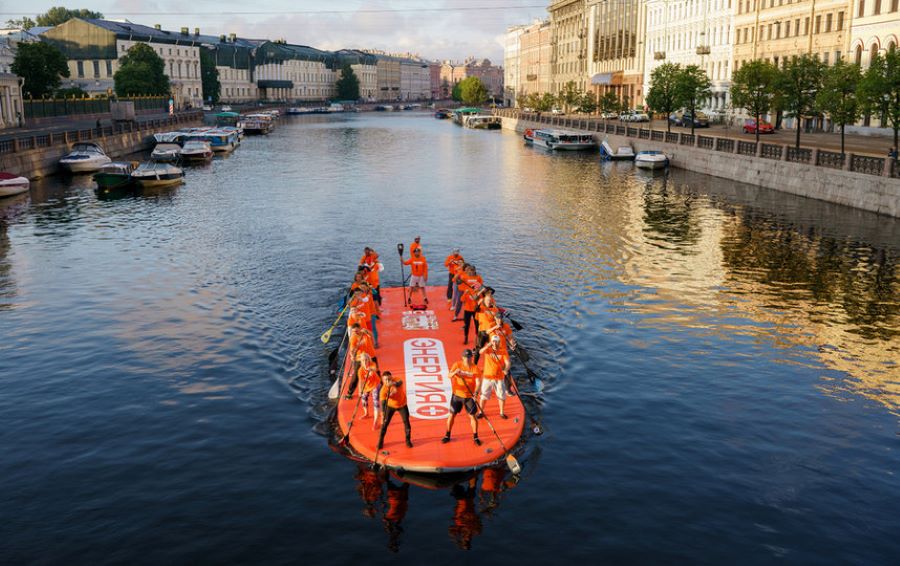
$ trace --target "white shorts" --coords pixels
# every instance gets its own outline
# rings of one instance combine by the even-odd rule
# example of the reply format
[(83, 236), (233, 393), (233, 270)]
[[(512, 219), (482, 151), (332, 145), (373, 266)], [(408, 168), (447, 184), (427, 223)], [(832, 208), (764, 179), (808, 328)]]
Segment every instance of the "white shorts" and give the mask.
[(416, 276), (412, 275), (410, 278), (410, 284), (409, 282), (410, 287), (425, 287), (426, 283), (424, 277), (425, 276)]
[(496, 394), (498, 400), (505, 400), (507, 397), (507, 390), (505, 382), (505, 379), (490, 379), (484, 378), (482, 381), (480, 392), (481, 400), (490, 400), (492, 391)]

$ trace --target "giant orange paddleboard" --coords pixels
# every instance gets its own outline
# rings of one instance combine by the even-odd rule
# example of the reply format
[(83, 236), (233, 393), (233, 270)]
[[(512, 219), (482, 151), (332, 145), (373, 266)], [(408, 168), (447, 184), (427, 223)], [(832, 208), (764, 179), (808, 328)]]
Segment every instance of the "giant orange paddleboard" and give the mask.
[[(463, 344), (462, 321), (452, 322), (452, 312), (448, 310), (444, 287), (427, 287), (432, 310), (414, 311), (404, 307), (403, 288), (382, 289), (382, 317), (377, 323), (380, 347), (376, 350), (380, 371), (390, 371), (395, 379), (402, 379), (406, 391), (410, 413), (412, 448), (406, 447), (403, 423), (398, 413), (394, 415), (388, 428), (382, 449), (377, 453), (377, 463), (386, 467), (414, 472), (444, 473), (479, 469), (503, 459), (519, 440), (524, 428), (525, 414), (523, 405), (517, 396), (507, 396), (505, 407), (506, 419), (500, 419), (496, 397), (489, 399), (483, 408), (487, 417), (478, 421), (481, 447), (474, 444), (468, 415), (464, 410), (457, 415), (454, 423), (451, 443), (441, 443), (450, 409), (451, 385), (448, 376), (451, 366), (461, 359), (461, 352), (468, 347), (474, 348), (474, 328), (470, 328), (469, 347)], [(358, 454), (371, 461), (376, 461), (376, 449), (380, 427), (373, 427), (373, 410), (369, 399), (369, 414), (365, 419), (360, 405), (358, 388), (352, 399), (345, 399), (352, 364), (346, 359), (337, 411), (337, 416), (342, 435), (349, 431), (349, 444)], [(492, 433), (489, 423), (497, 431)]]

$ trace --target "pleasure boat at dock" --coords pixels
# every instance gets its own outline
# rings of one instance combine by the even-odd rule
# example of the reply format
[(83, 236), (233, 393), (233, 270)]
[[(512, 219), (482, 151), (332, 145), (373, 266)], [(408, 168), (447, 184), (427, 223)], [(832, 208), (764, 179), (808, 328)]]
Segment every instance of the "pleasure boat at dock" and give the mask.
[(25, 177), (15, 175), (11, 173), (4, 172), (0, 172), (0, 198), (17, 195), (28, 191), (30, 187), (30, 181)]
[(591, 135), (572, 131), (549, 129), (540, 129), (534, 130), (533, 137), (533, 145), (552, 150), (588, 150), (596, 148), (596, 142)]
[(662, 151), (639, 151), (634, 159), (635, 167), (653, 170), (667, 168), (670, 162), (668, 158)]
[(72, 150), (59, 160), (59, 165), (70, 172), (74, 173), (89, 172), (94, 172), (100, 169), (104, 165), (113, 161), (105, 153), (99, 145), (93, 142), (79, 142), (74, 144)]
[(256, 114), (244, 115), (241, 121), (241, 126), (244, 132), (249, 135), (266, 135), (270, 133), (274, 127), (274, 117), (269, 114), (260, 113)]
[(182, 148), (180, 153), (182, 161), (195, 162), (202, 162), (211, 160), (213, 156), (213, 152), (208, 141), (193, 139), (188, 139)]
[(158, 143), (151, 153), (151, 160), (158, 162), (177, 162), (180, 158), (181, 150), (181, 146), (176, 143)]
[(181, 183), (185, 174), (182, 169), (174, 165), (168, 163), (148, 162), (143, 162), (132, 174), (132, 179), (144, 188), (151, 188), (162, 187)]
[(464, 121), (464, 126), (473, 129), (481, 129), (498, 130), (502, 128), (502, 122), (500, 116), (484, 115), (473, 115), (465, 117)]
[(97, 190), (102, 193), (124, 188), (128, 187), (134, 184), (134, 180), (132, 174), (138, 164), (137, 162), (110, 162), (102, 167), (98, 172), (94, 174), (93, 178), (97, 186)]
[(607, 161), (618, 160), (635, 160), (635, 153), (630, 145), (620, 146), (615, 151), (605, 138), (600, 145), (600, 151), (602, 159)]

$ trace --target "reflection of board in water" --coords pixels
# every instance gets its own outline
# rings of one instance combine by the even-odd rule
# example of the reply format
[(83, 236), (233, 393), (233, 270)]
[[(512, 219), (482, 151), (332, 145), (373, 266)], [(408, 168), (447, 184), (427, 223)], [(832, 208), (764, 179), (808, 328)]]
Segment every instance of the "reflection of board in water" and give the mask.
[(402, 313), (402, 326), (404, 330), (438, 330), (438, 319), (433, 311), (428, 311), (410, 311)]

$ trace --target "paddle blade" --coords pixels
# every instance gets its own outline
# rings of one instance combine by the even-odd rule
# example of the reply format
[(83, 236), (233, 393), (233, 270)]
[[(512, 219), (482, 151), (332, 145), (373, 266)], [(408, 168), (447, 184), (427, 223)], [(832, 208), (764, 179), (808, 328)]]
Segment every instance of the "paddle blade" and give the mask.
[(516, 349), (523, 363), (527, 363), (530, 359), (530, 354), (523, 348), (519, 345), (518, 345)]
[(518, 331), (523, 329), (523, 325), (511, 318), (509, 318), (510, 322), (515, 330)]
[(519, 475), (521, 472), (521, 467), (519, 463), (516, 459), (512, 454), (508, 454), (506, 458), (506, 463), (511, 472), (515, 475)]
[(323, 343), (328, 343), (332, 334), (334, 327), (332, 327), (324, 333), (323, 334), (320, 338)]
[(336, 379), (333, 383), (328, 393), (328, 397), (330, 400), (334, 400), (338, 398), (340, 389), (340, 379)]

